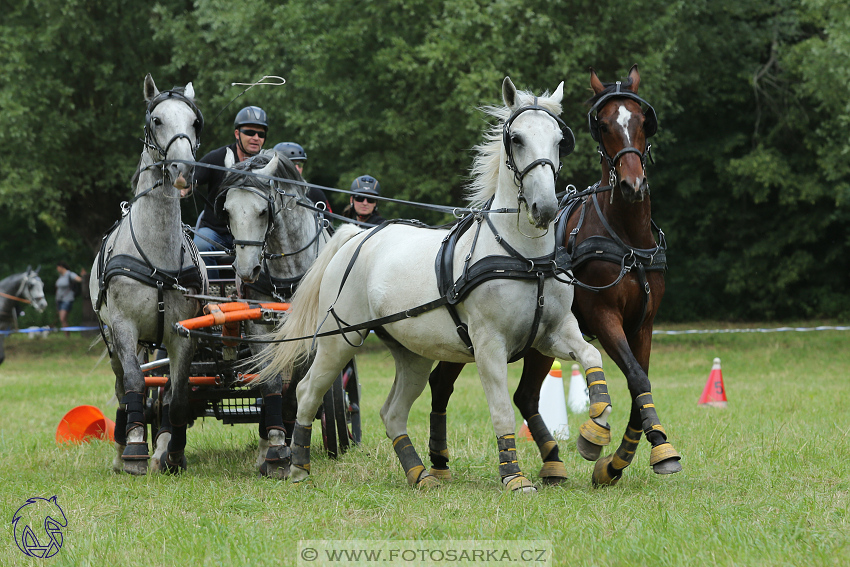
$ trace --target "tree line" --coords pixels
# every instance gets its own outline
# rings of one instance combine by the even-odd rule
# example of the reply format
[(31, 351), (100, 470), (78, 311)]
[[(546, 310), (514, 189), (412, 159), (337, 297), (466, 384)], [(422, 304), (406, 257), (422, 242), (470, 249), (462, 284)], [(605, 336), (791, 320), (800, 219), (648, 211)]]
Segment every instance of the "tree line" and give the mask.
[[(144, 117), (143, 78), (150, 71), (161, 89), (192, 81), (206, 119), (201, 154), (231, 141), (233, 116), (243, 105), (260, 105), (270, 114), (269, 145), (296, 140), (308, 151), (307, 180), (324, 186), (347, 188), (354, 177), (367, 173), (379, 178), (385, 196), (429, 203), (462, 204), (473, 148), (486, 126), (479, 106), (500, 103), (500, 81), (508, 75), (520, 89), (542, 92), (565, 81), (563, 118), (576, 134), (577, 152), (565, 159), (560, 179), (581, 189), (600, 179), (599, 158), (586, 126), (590, 66), (607, 82), (622, 79), (635, 62), (642, 72), (641, 95), (653, 104), (660, 119), (649, 170), (654, 216), (669, 241), (667, 291), (659, 318), (664, 320), (824, 318), (849, 316), (850, 197), (850, 106), (845, 88), (850, 82), (850, 5), (836, 0), (643, 0), (631, 3), (602, 0), (318, 0), (311, 2), (256, 0), (248, 5), (217, 0), (161, 0), (155, 4), (121, 0), (26, 0), (8, 8), (0, 25), (0, 262), (4, 275), (33, 263), (51, 264), (62, 256), (89, 265), (102, 235), (117, 218), (140, 153)], [(446, 220), (427, 212), (387, 204), (381, 214), (438, 223)], [(254, 82), (266, 74), (286, 77), (283, 87), (231, 85)], [(187, 203), (187, 221), (194, 215), (193, 203)], [(331, 197), (341, 210), (343, 198)]]

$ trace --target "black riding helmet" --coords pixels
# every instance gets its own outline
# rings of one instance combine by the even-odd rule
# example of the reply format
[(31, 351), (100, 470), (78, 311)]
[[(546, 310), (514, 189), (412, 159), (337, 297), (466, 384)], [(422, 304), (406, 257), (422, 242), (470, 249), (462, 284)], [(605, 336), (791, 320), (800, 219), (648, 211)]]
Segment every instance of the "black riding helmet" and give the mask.
[(291, 142), (282, 142), (274, 146), (274, 150), (280, 153), (288, 158), (292, 161), (307, 160), (307, 156), (305, 151), (301, 145)]
[(378, 180), (371, 176), (367, 175), (363, 175), (355, 179), (352, 183), (350, 191), (354, 192), (375, 195), (380, 195), (380, 186)]
[(234, 124), (234, 129), (238, 129), (242, 126), (251, 124), (252, 125), (260, 125), (267, 129), (268, 129), (268, 125), (266, 112), (258, 106), (249, 106), (242, 109), (237, 113)]

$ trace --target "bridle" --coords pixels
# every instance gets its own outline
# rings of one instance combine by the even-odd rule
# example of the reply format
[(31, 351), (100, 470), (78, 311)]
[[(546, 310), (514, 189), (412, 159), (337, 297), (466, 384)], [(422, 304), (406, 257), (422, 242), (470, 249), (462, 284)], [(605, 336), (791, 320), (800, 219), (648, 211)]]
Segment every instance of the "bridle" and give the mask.
[(551, 169), (556, 183), (561, 166), (560, 160), (557, 167), (549, 158), (540, 158), (533, 161), (524, 168), (520, 170), (516, 164), (513, 156), (510, 126), (523, 113), (527, 111), (541, 111), (547, 114), (555, 120), (563, 136), (559, 144), (559, 157), (564, 157), (573, 152), (575, 145), (575, 139), (571, 130), (560, 117), (538, 104), (538, 97), (535, 96), (532, 104), (521, 107), (514, 111), (504, 124), (502, 139), (506, 154), (506, 167), (514, 173), (514, 181), (518, 188), (518, 202), (525, 202), (523, 187), (523, 179), (533, 168), (543, 165), (548, 165)]
[(567, 157), (575, 148), (575, 138), (572, 131), (560, 117), (538, 104), (538, 97), (534, 96), (532, 104), (521, 107), (514, 111), (504, 124), (502, 130), (502, 140), (506, 155), (506, 167), (514, 173), (514, 182), (517, 187), (517, 229), (519, 233), (528, 238), (539, 238), (548, 234), (548, 229), (543, 234), (536, 236), (527, 235), (522, 231), (519, 221), (520, 210), (519, 205), (523, 203), (528, 204), (525, 198), (523, 182), (526, 175), (534, 168), (538, 166), (549, 166), (552, 171), (554, 182), (557, 183), (558, 176), (562, 166), (560, 159), (557, 166), (548, 158), (540, 158), (533, 161), (521, 170), (515, 162), (513, 154), (510, 128), (514, 121), (523, 113), (529, 111), (540, 111), (545, 113), (555, 120), (563, 136), (559, 144), (559, 158)]
[[(27, 271), (22, 279), (21, 283), (15, 295), (12, 295), (0, 292), (0, 296), (16, 301), (27, 304), (31, 304), (36, 301), (45, 299), (43, 294), (37, 297), (32, 296), (30, 289), (30, 282), (33, 278), (41, 280), (35, 272)], [(26, 293), (29, 299), (22, 297)]]
[[(200, 137), (204, 127), (204, 120), (203, 115), (193, 100), (176, 90), (161, 91), (157, 96), (150, 100), (147, 106), (145, 122), (143, 143), (150, 152), (156, 152), (151, 157), (154, 161), (162, 163), (162, 173), (164, 178), (166, 174), (166, 163), (168, 152), (173, 144), (182, 139), (187, 140), (190, 145), (193, 162), (196, 158), (200, 144)], [(195, 120), (193, 124), (195, 135), (194, 142), (186, 133), (180, 132), (174, 135), (163, 147), (156, 138), (156, 125), (152, 113), (157, 106), (167, 100), (177, 100), (186, 104), (192, 109), (195, 115)], [(155, 187), (163, 182), (159, 181)]]
[(645, 175), (647, 158), (654, 162), (651, 155), (651, 144), (647, 143), (643, 152), (632, 146), (625, 147), (611, 157), (605, 148), (599, 128), (598, 119), (598, 111), (610, 100), (616, 98), (625, 98), (633, 100), (647, 107), (644, 113), (644, 122), (643, 126), (645, 139), (649, 138), (657, 132), (657, 116), (654, 109), (649, 103), (633, 92), (621, 89), (621, 81), (617, 81), (613, 89), (599, 98), (593, 105), (588, 113), (588, 123), (591, 136), (598, 143), (597, 150), (601, 160), (607, 161), (609, 172), (609, 185), (613, 187), (619, 184), (619, 177), (615, 165), (622, 156), (632, 153), (636, 154), (640, 157), (643, 171)]

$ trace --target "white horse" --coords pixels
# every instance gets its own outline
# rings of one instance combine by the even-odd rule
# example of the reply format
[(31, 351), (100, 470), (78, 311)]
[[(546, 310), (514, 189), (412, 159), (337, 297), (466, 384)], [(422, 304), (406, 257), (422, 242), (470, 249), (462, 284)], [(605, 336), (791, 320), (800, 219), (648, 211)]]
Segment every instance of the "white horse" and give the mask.
[(104, 238), (101, 250), (94, 262), (90, 286), (91, 296), (96, 299), (96, 311), (102, 323), (113, 370), (116, 376), (116, 395), (120, 402), (117, 412), (115, 432), (117, 455), (113, 461), (113, 469), (137, 475), (146, 474), (149, 460), (145, 416), (145, 382), (137, 357), (140, 346), (165, 346), (169, 355), (171, 378), (164, 400), (162, 425), (155, 441), (153, 469), (176, 473), (186, 466), (184, 451), (186, 439), (189, 367), (194, 353), (194, 341), (180, 337), (172, 330), (175, 322), (195, 316), (201, 307), (199, 300), (186, 298), (184, 292), (205, 293), (207, 288), (206, 270), (191, 240), (183, 231), (180, 210), (180, 191), (191, 184), (193, 166), (168, 160), (194, 161), (203, 124), (203, 117), (194, 102), (194, 92), (191, 82), (184, 88), (160, 92), (148, 74), (144, 82), (144, 95), (147, 102), (145, 141), (135, 180), (135, 196), (123, 209), (123, 217)]
[(38, 275), (39, 269), (32, 270), (29, 266), (26, 271), (7, 277), (0, 281), (0, 365), (5, 359), (4, 342), (7, 334), (2, 331), (15, 328), (17, 319), (18, 311), (22, 306), (21, 304), (29, 304), (40, 313), (46, 308), (47, 304), (44, 294), (42, 281)]
[[(507, 362), (529, 347), (559, 358), (575, 357), (595, 377), (602, 377), (600, 352), (584, 341), (572, 312), (573, 288), (552, 278), (556, 240), (550, 228), (559, 206), (554, 192), (559, 159), (571, 151), (575, 140), (560, 118), (563, 82), (550, 97), (517, 91), (508, 77), (502, 84), (503, 106), (483, 109), (499, 120), (476, 149), (470, 193), (473, 205), (491, 200), (490, 211), (475, 215), (477, 223), (458, 238), (454, 253), (447, 263), (459, 277), (458, 284), (475, 275), (480, 260), (495, 256), (499, 260), (482, 283), (470, 291), (448, 289), (456, 304), (425, 311), (423, 307), (441, 297), (433, 265), (448, 232), (393, 223), (364, 232), (349, 228), (339, 230), (308, 273), (293, 300), (291, 313), (274, 338), (285, 339), (309, 336), (364, 322), (382, 338), (396, 360), (396, 378), (380, 414), (410, 485), (420, 487), (439, 486), (439, 481), (426, 470), (406, 433), (410, 407), (426, 386), (433, 361), (477, 362), (499, 448), (499, 473), (505, 490), (531, 492), (536, 490), (520, 469), (515, 450), (515, 419), (507, 384)], [(306, 378), (297, 386), (298, 416), (292, 443), (292, 481), (302, 481), (309, 475), (310, 428), (324, 393), (360, 343), (356, 334), (317, 335), (315, 359)], [(311, 341), (286, 342), (268, 351), (269, 364), (261, 376), (286, 370), (309, 353)], [(472, 348), (467, 347), (458, 329), (466, 327)], [(504, 272), (497, 272), (499, 262), (508, 267)], [(524, 279), (507, 278), (507, 271)], [(454, 307), (457, 323), (448, 307)]]
[[(266, 302), (288, 302), (302, 277), (330, 238), (322, 216), (307, 197), (302, 186), (231, 171), (223, 181), (217, 204), (226, 215), (234, 239), (235, 271), (241, 282), (241, 294), (244, 298)], [(296, 405), (294, 385), (305, 375), (307, 365), (301, 365), (292, 376), (277, 375), (262, 384), (263, 407), (259, 429), (260, 437), (257, 467), (262, 475), (282, 478), (289, 475), (290, 450), (285, 441), (287, 436), (291, 437), (295, 419)], [(304, 180), (290, 160), (270, 151), (234, 165), (234, 169), (280, 179)], [(245, 321), (246, 332), (250, 337), (268, 333), (268, 326), (251, 321)], [(258, 354), (267, 345), (251, 343), (252, 354)], [(283, 391), (284, 379), (290, 386)]]

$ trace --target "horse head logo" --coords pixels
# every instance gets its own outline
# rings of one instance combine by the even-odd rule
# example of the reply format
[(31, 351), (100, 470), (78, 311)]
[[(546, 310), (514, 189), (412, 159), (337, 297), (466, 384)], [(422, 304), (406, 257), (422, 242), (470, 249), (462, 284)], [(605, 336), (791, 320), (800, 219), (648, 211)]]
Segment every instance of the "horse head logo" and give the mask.
[(12, 521), (15, 540), (18, 547), (25, 555), (40, 558), (49, 558), (57, 554), (63, 544), (62, 528), (67, 527), (67, 520), (63, 511), (57, 502), (57, 495), (47, 499), (36, 497), (31, 498), (15, 512)]

